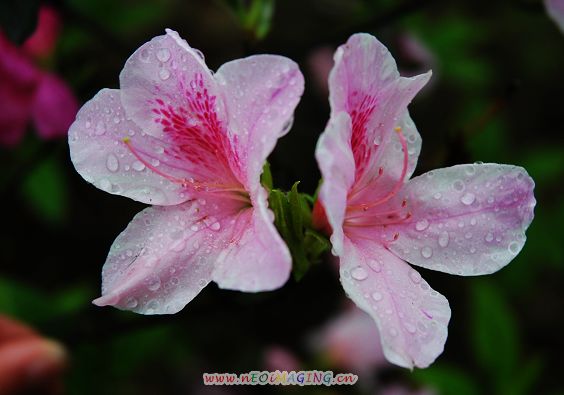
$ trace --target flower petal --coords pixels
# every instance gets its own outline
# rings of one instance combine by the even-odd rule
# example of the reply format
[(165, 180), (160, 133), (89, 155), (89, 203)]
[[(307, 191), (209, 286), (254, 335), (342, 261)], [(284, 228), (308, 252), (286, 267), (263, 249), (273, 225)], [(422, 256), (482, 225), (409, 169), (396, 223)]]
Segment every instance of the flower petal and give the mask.
[[(384, 45), (374, 37), (368, 34), (354, 34), (335, 54), (335, 65), (330, 75), (330, 98), (332, 115), (344, 110), (350, 115), (352, 126), (351, 145), (356, 164), (355, 189), (363, 192), (358, 195), (375, 194), (385, 195), (396, 185), (402, 173), (403, 156), (399, 142), (393, 132), (402, 122), (406, 132), (410, 132), (408, 143), (409, 161), (408, 175), (412, 172), (417, 161), (418, 152), (415, 128), (412, 122), (404, 123), (408, 119), (407, 106), (416, 94), (429, 80), (431, 72), (411, 78), (400, 77), (394, 59)], [(396, 151), (395, 146), (400, 146), (399, 153), (393, 152), (400, 160), (389, 161), (389, 144)]]
[(261, 187), (253, 200), (253, 206), (252, 215), (247, 218), (238, 225), (238, 232), (236, 244), (231, 248), (225, 249), (219, 256), (211, 278), (217, 283), (220, 288), (252, 292), (266, 291), (279, 288), (288, 280), (291, 270), (291, 256), (288, 248), (277, 232), (273, 224), (274, 217), (267, 204), (267, 192)]
[(560, 30), (564, 33), (564, 0), (543, 0), (548, 14), (553, 20), (557, 25)]
[(255, 190), (259, 185), (260, 177), (266, 157), (272, 152), (278, 138), (287, 133), (291, 127), (294, 110), (299, 101), (304, 89), (304, 80), (297, 64), (288, 58), (275, 55), (256, 55), (226, 63), (220, 67), (215, 75), (216, 80), (223, 88), (223, 97), (228, 115), (229, 131), (235, 141), (239, 159), (242, 163), (242, 168), (246, 169), (246, 185), (249, 190)]
[(4, 37), (0, 31), (0, 109), (0, 145), (12, 146), (18, 143), (23, 136), (30, 118), (31, 106), (35, 92), (41, 73), (23, 54), (20, 49), (16, 47)]
[(333, 249), (336, 254), (341, 254), (343, 246), (343, 224), (347, 203), (347, 194), (354, 182), (355, 164), (350, 144), (351, 130), (351, 120), (346, 112), (340, 112), (331, 118), (325, 130), (319, 139), (316, 148), (315, 154), (323, 179), (319, 194), (319, 200), (323, 206), (328, 221), (333, 231), (331, 238)]
[(170, 155), (182, 159), (187, 169), (185, 178), (192, 178), (201, 183), (211, 183), (228, 187), (239, 183), (244, 176), (234, 149), (234, 142), (229, 140), (225, 110), (219, 89), (210, 71), (204, 63), (203, 56), (193, 49), (173, 31), (168, 30), (166, 35), (156, 37), (142, 46), (128, 59), (120, 76), (121, 99), (126, 113), (144, 132), (167, 142), (177, 149)]
[(399, 238), (388, 247), (402, 259), (419, 266), (452, 274), (467, 275), (477, 275), (493, 273), (506, 265), (519, 253), (525, 242), (525, 231), (533, 219), (533, 210), (536, 202), (533, 193), (534, 183), (523, 168), (508, 165), (488, 164), (467, 164), (436, 170), (412, 179), (398, 195), (398, 199), (406, 199), (408, 208), (412, 214), (410, 222), (399, 225), (389, 226), (386, 231), (399, 233)]
[[(181, 185), (170, 181), (147, 168), (143, 162), (139, 160), (124, 142), (125, 139), (135, 136), (135, 142), (139, 145), (136, 151), (141, 152), (143, 149), (154, 153), (153, 163), (157, 165), (158, 151), (162, 148), (158, 140), (142, 133), (137, 125), (126, 119), (120, 100), (119, 90), (103, 89), (92, 99), (84, 105), (77, 115), (76, 121), (71, 125), (69, 132), (69, 142), (71, 157), (76, 169), (86, 181), (107, 192), (125, 196), (144, 203), (160, 205), (177, 204), (187, 200)], [(163, 171), (170, 172), (164, 164), (159, 164)]]
[(50, 74), (44, 74), (40, 80), (31, 109), (33, 118), (38, 134), (43, 138), (47, 139), (66, 136), (70, 126), (74, 121), (78, 108), (78, 103), (74, 95), (66, 83), (57, 76)]
[(427, 282), (407, 264), (378, 244), (369, 240), (356, 240), (352, 243), (347, 237), (343, 254), (340, 258), (340, 266), (341, 282), (348, 296), (362, 309), (371, 315), (378, 327), (385, 356), (390, 362), (403, 367), (427, 367), (442, 353), (447, 336), (447, 327), (451, 314), (449, 304), (445, 297), (430, 288)]
[[(134, 218), (124, 232), (119, 235), (112, 246), (103, 269), (102, 297), (93, 302), (99, 305), (110, 305), (144, 314), (165, 314), (178, 312), (200, 292), (212, 279), (212, 273), (216, 263), (222, 254), (231, 249), (239, 250), (240, 235), (244, 233), (249, 225), (253, 210), (249, 208), (243, 208), (240, 202), (229, 199), (202, 198), (174, 206), (146, 208)], [(252, 259), (248, 255), (240, 258)]]

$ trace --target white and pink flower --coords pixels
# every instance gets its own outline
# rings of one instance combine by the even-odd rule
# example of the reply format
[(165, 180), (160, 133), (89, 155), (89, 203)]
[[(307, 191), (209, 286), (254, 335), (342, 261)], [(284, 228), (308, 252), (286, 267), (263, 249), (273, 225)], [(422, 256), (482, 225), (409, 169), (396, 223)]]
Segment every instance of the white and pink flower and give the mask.
[(451, 312), (446, 298), (431, 288), (421, 275), (406, 263), (456, 275), (480, 275), (492, 273), (507, 265), (521, 250), (525, 242), (525, 231), (532, 221), (535, 202), (533, 194), (534, 183), (522, 167), (494, 164), (468, 164), (435, 170), (411, 179), (421, 147), (421, 138), (407, 110), (407, 105), (430, 78), (431, 72), (406, 79), (399, 75), (394, 59), (384, 45), (368, 34), (355, 34), (335, 52), (335, 64), (329, 76), (331, 118), (317, 145), (316, 156), (324, 179), (314, 211), (315, 224), (330, 233), (334, 254), (340, 257), (340, 278), (346, 293), (359, 307), (371, 315), (378, 327), (384, 353), (390, 362), (408, 368), (429, 366), (443, 350)]
[(273, 215), (268, 208), (267, 192), (260, 183), (262, 168), (277, 139), (287, 132), (296, 106), (303, 91), (303, 76), (294, 62), (282, 56), (258, 55), (225, 63), (215, 74), (208, 69), (200, 52), (192, 48), (175, 31), (167, 30), (167, 34), (155, 38), (142, 46), (128, 59), (120, 76), (120, 89), (103, 89), (81, 109), (68, 134), (72, 160), (77, 170), (87, 181), (108, 192), (153, 205), (139, 213), (113, 244), (103, 270), (102, 296), (94, 302), (99, 305), (110, 305), (144, 314), (177, 313), (212, 280), (222, 288), (251, 292), (277, 289), (285, 283), (291, 270), (291, 254), (273, 225)]

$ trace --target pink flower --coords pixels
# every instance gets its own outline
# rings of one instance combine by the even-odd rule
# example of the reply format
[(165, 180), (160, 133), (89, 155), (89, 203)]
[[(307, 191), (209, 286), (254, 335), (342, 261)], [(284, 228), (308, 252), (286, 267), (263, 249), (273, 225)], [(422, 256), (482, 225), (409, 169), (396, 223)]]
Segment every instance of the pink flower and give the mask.
[(318, 333), (313, 338), (312, 345), (315, 350), (326, 355), (331, 364), (342, 369), (356, 373), (370, 373), (380, 367), (387, 365), (380, 343), (375, 335), (378, 330), (373, 320), (369, 315), (353, 306), (343, 312), (332, 320)]
[(435, 291), (405, 261), (426, 268), (459, 275), (480, 275), (495, 272), (507, 264), (518, 254), (525, 242), (525, 231), (532, 220), (534, 204), (533, 181), (522, 168), (508, 165), (488, 164), (470, 164), (435, 170), (409, 180), (415, 168), (421, 145), (421, 139), (407, 110), (407, 105), (430, 78), (430, 73), (408, 78), (399, 77), (394, 59), (383, 45), (369, 34), (355, 34), (336, 51), (334, 67), (329, 77), (331, 118), (317, 145), (316, 155), (324, 180), (319, 195), (316, 224), (320, 224), (325, 219), (332, 230), (331, 239), (334, 253), (340, 257), (341, 282), (348, 296), (362, 309), (370, 314), (378, 326), (384, 354), (392, 363), (405, 367), (427, 367), (442, 352), (447, 335), (447, 325), (451, 314), (447, 299)]
[(153, 205), (139, 213), (118, 237), (111, 248), (103, 272), (102, 297), (93, 302), (98, 305), (109, 305), (145, 314), (177, 313), (211, 281), (226, 289), (254, 292), (276, 289), (286, 283), (291, 267), (291, 259), (288, 249), (274, 227), (272, 213), (267, 206), (267, 193), (260, 183), (262, 168), (277, 139), (287, 132), (295, 108), (303, 91), (303, 76), (294, 62), (281, 56), (269, 55), (252, 56), (226, 63), (214, 74), (208, 69), (200, 52), (192, 48), (173, 31), (167, 29), (167, 34), (155, 38), (142, 46), (128, 59), (120, 76), (120, 89), (103, 89), (80, 110), (69, 132), (71, 158), (77, 170), (87, 181), (108, 192)]
[(556, 23), (560, 30), (564, 33), (564, 0), (544, 0), (544, 2), (547, 12), (551, 19)]
[(53, 9), (45, 7), (41, 9), (37, 30), (20, 49), (11, 43), (0, 33), (0, 109), (0, 144), (10, 146), (16, 145), (22, 138), (28, 123), (32, 120), (39, 135), (43, 138), (47, 139), (65, 136), (78, 108), (76, 99), (65, 82), (55, 75), (43, 71), (36, 67), (32, 59), (47, 56), (53, 49), (58, 29), (58, 20)]
[(264, 369), (269, 371), (274, 372), (278, 370), (282, 372), (285, 371), (289, 372), (292, 371), (299, 371), (301, 366), (299, 359), (289, 350), (281, 346), (271, 345), (265, 351), (263, 357)]

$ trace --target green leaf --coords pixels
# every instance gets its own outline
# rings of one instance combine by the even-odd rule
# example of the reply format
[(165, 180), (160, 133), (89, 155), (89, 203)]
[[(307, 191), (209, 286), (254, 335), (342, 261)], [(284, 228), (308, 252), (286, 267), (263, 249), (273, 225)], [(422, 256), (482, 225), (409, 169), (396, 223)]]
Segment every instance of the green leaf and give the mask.
[(304, 239), (303, 222), (303, 209), (297, 187), (298, 187), (299, 181), (297, 181), (292, 187), (288, 194), (289, 208), (290, 212), (290, 216), (292, 223), (293, 234), (298, 241), (302, 241)]
[(270, 165), (268, 161), (266, 161), (264, 166), (263, 167), (263, 171), (261, 177), (261, 182), (264, 187), (270, 192), (273, 188), (273, 180), (271, 172)]
[(244, 26), (247, 30), (252, 31), (257, 39), (262, 39), (269, 33), (274, 9), (274, 0), (252, 0), (252, 3), (245, 16)]
[(37, 166), (27, 177), (24, 181), (22, 187), (22, 193), (24, 198), (42, 219), (52, 223), (60, 223), (65, 219), (69, 202), (69, 194), (67, 180), (64, 176), (63, 170), (59, 162), (57, 162), (55, 156), (47, 159)]
[(526, 395), (535, 393), (534, 389), (534, 385), (540, 378), (543, 366), (543, 361), (540, 357), (536, 357), (520, 364), (519, 373), (511, 377), (506, 384), (506, 385), (500, 392), (501, 394), (512, 395)]
[(497, 288), (486, 281), (476, 281), (472, 290), (473, 311), (472, 315), (473, 335), (473, 347), (477, 360), (484, 369), (492, 375), (491, 380), (500, 388), (506, 380), (511, 379), (516, 372), (519, 352), (519, 343), (516, 323), (510, 308)]
[(425, 386), (431, 389), (435, 389), (440, 395), (478, 395), (484, 393), (477, 386), (474, 379), (463, 371), (452, 366), (442, 365), (437, 364), (423, 370), (417, 370), (413, 372), (413, 377)]

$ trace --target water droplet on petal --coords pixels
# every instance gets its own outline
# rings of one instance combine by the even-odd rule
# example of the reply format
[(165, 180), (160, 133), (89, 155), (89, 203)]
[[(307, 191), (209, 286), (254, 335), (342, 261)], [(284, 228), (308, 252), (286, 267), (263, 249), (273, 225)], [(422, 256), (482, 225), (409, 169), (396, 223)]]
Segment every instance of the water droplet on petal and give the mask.
[(146, 49), (144, 49), (140, 51), (139, 56), (140, 60), (144, 62), (148, 62), (149, 60), (150, 54), (148, 50)]
[(488, 232), (486, 236), (485, 237), (485, 241), (490, 242), (492, 242), (494, 238), (494, 236), (492, 232)]
[(220, 230), (221, 226), (219, 222), (215, 222), (209, 227), (213, 230), (216, 231)]
[(159, 76), (163, 81), (168, 79), (170, 76), (170, 72), (169, 70), (165, 68), (161, 68), (159, 71)]
[(394, 328), (393, 327), (390, 331), (390, 335), (393, 337), (396, 337), (398, 335), (398, 331)]
[(470, 192), (466, 193), (460, 198), (460, 200), (464, 205), (471, 205), (475, 200), (475, 195), (472, 193), (468, 193)]
[(417, 231), (422, 231), (428, 228), (429, 224), (428, 220), (427, 219), (423, 219), (423, 220), (417, 222), (415, 226), (415, 227)]
[(95, 130), (95, 134), (99, 136), (105, 134), (106, 130), (106, 126), (104, 122), (101, 121), (97, 123)]
[(139, 171), (143, 171), (145, 169), (145, 165), (141, 162), (137, 160), (133, 162), (132, 165), (131, 165), (134, 170)]
[(460, 192), (464, 190), (465, 186), (463, 181), (461, 180), (455, 180), (452, 185), (455, 190)]
[(128, 297), (125, 302), (125, 304), (126, 308), (131, 309), (137, 307), (138, 303), (137, 299), (133, 297)]
[(117, 158), (114, 154), (110, 154), (107, 156), (106, 165), (107, 169), (111, 172), (117, 172), (119, 168), (119, 163)]
[(439, 246), (444, 248), (448, 246), (449, 242), (449, 233), (445, 231), (440, 234), (438, 238), (438, 242)]
[(508, 247), (509, 252), (515, 255), (519, 252), (519, 244), (516, 242), (511, 242)]
[(382, 294), (378, 292), (373, 292), (371, 295), (372, 299), (375, 301), (381, 301), (383, 298)]
[(433, 195), (434, 199), (438, 200), (441, 199), (442, 195), (440, 192), (438, 192)]
[(360, 281), (365, 280), (368, 276), (368, 274), (365, 269), (359, 266), (351, 270), (351, 275), (353, 279)]
[(157, 291), (161, 286), (161, 281), (159, 277), (157, 276), (151, 276), (147, 281), (147, 286), (150, 291)]
[(171, 54), (168, 48), (161, 48), (157, 51), (156, 55), (158, 60), (162, 62), (166, 62), (170, 59), (171, 55)]
[(101, 179), (99, 183), (101, 189), (108, 192), (111, 191), (112, 187), (112, 186), (111, 182), (107, 179)]
[(409, 276), (413, 283), (418, 284), (421, 282), (421, 276), (416, 270), (412, 269), (411, 268), (409, 275)]
[(426, 246), (421, 249), (421, 255), (425, 258), (429, 258), (432, 256), (433, 252), (432, 248), (428, 246)]
[(382, 266), (380, 262), (376, 260), (370, 260), (368, 261), (368, 265), (373, 271), (377, 272), (381, 272)]

